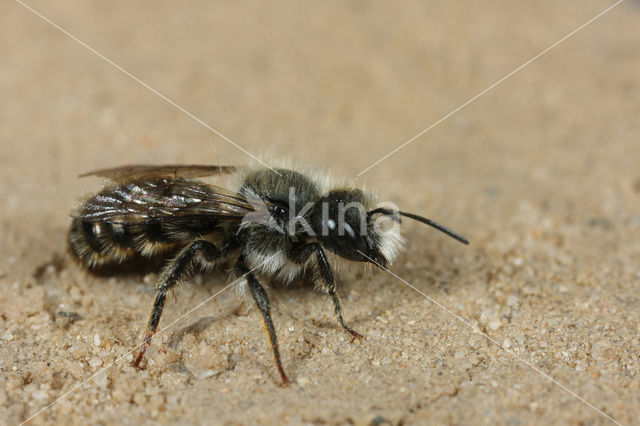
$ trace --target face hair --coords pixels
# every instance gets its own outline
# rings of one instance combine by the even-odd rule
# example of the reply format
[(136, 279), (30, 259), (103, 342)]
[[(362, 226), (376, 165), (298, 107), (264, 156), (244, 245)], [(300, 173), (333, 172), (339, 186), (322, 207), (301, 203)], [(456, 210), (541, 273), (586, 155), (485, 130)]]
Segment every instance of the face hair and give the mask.
[(451, 230), (427, 218), (415, 214), (383, 208), (377, 208), (366, 213), (370, 217), (376, 214), (382, 214), (387, 216), (391, 216), (393, 220), (400, 222), (400, 216), (404, 216), (428, 225), (440, 231), (466, 245), (470, 244), (467, 239)]

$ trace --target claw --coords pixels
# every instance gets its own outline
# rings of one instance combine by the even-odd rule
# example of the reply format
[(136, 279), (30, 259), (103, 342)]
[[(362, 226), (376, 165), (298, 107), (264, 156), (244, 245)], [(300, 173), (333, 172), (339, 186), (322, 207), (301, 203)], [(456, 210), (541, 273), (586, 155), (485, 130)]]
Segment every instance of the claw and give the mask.
[(281, 373), (281, 375), (283, 382), (281, 386), (284, 387), (289, 387), (291, 384), (290, 380), (288, 378), (284, 373)]
[(144, 339), (143, 343), (140, 348), (140, 350), (136, 358), (132, 364), (135, 368), (142, 369), (143, 369), (140, 365), (140, 364), (144, 357), (146, 351), (149, 345), (151, 339), (153, 335), (153, 333), (147, 333), (147, 334)]
[(344, 326), (344, 330), (349, 333), (352, 337), (351, 343), (358, 339), (364, 339), (364, 336), (347, 326)]

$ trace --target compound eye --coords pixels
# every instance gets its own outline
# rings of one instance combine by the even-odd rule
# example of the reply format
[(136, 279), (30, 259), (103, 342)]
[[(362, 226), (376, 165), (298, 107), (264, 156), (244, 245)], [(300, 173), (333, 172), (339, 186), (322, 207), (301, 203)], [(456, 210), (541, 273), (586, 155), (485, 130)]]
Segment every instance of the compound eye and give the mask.
[(344, 223), (344, 227), (345, 235), (347, 235), (350, 239), (355, 240), (360, 237), (358, 237), (349, 223)]
[(274, 205), (270, 206), (270, 211), (273, 216), (280, 217), (286, 217), (288, 210), (284, 207), (278, 204), (272, 204)]

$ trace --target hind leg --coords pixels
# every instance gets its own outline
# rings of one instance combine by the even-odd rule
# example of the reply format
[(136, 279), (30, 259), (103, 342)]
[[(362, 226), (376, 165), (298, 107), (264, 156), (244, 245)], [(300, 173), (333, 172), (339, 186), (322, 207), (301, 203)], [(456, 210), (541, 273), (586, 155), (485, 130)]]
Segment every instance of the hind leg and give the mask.
[(195, 262), (201, 258), (207, 262), (213, 262), (225, 254), (225, 250), (220, 250), (211, 242), (204, 240), (196, 240), (182, 250), (163, 271), (156, 287), (158, 291), (147, 326), (144, 340), (137, 357), (133, 363), (134, 367), (139, 367), (142, 360), (151, 340), (157, 329), (162, 314), (168, 291), (172, 289), (178, 283), (188, 277)]

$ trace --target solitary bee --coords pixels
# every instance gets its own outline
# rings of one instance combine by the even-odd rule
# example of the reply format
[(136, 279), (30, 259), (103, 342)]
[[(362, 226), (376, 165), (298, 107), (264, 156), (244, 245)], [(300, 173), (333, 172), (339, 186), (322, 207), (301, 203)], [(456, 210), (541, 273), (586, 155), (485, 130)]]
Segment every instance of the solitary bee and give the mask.
[[(155, 166), (133, 165), (94, 171), (84, 175), (102, 176), (112, 181), (110, 185), (84, 202), (73, 214), (68, 240), (71, 253), (87, 269), (130, 261), (137, 257), (150, 258), (177, 253), (162, 271), (156, 286), (157, 293), (141, 348), (133, 364), (139, 367), (150, 341), (157, 329), (168, 292), (181, 281), (189, 278), (196, 266), (208, 268), (229, 260), (234, 261), (232, 270), (242, 289), (248, 289), (262, 314), (279, 374), (285, 384), (289, 382), (281, 361), (277, 339), (270, 312), (270, 300), (259, 278), (289, 282), (309, 270), (317, 287), (325, 290), (331, 298), (337, 319), (344, 330), (354, 338), (363, 337), (345, 322), (329, 259), (371, 263), (384, 269), (396, 258), (403, 241), (399, 231), (400, 216), (404, 216), (432, 226), (467, 245), (465, 238), (426, 218), (378, 204), (372, 195), (359, 189), (337, 186), (328, 179), (287, 169), (272, 169), (265, 167), (248, 167), (185, 165)], [(228, 190), (196, 179), (217, 174), (231, 174), (236, 176), (236, 189)]]

